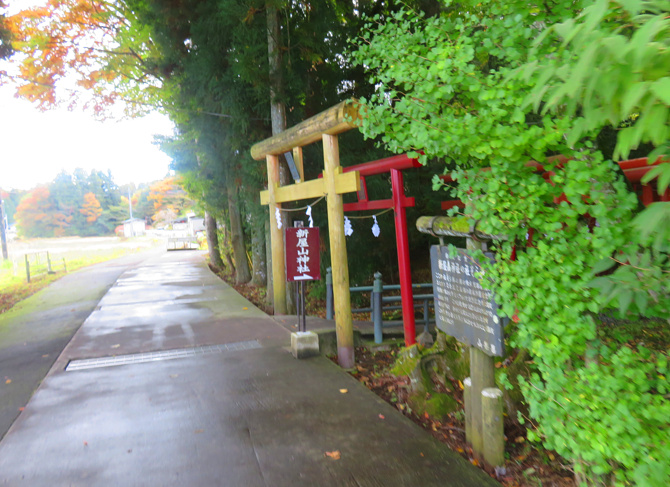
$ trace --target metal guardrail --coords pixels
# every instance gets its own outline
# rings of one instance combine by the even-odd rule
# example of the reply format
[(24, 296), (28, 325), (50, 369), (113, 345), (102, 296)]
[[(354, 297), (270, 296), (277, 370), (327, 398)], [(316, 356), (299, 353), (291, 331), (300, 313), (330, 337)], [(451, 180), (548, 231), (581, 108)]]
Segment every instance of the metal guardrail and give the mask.
[[(360, 286), (350, 287), (350, 292), (370, 292), (370, 307), (352, 309), (352, 313), (371, 313), (370, 319), (374, 325), (375, 342), (380, 344), (383, 340), (383, 325), (389, 326), (397, 323), (388, 321), (384, 324), (383, 313), (388, 311), (401, 310), (402, 305), (392, 305), (402, 301), (402, 296), (383, 296), (384, 292), (401, 290), (401, 285), (383, 285), (382, 274), (378, 272), (374, 274), (374, 282), (372, 286)], [(434, 294), (413, 294), (414, 308), (423, 309), (423, 321), (426, 331), (431, 323), (435, 323), (434, 314)], [(334, 313), (332, 279), (331, 268), (327, 268), (326, 277), (327, 296), (326, 301), (326, 318), (332, 320)], [(428, 289), (433, 290), (433, 283), (418, 283), (412, 285), (412, 290)], [(433, 307), (433, 318), (431, 318), (430, 311)]]
[[(168, 237), (167, 242), (167, 250), (196, 250), (199, 249), (199, 242), (195, 236), (189, 236), (185, 237)], [(178, 244), (181, 244), (180, 248), (178, 249)], [(193, 244), (196, 247), (192, 247)]]

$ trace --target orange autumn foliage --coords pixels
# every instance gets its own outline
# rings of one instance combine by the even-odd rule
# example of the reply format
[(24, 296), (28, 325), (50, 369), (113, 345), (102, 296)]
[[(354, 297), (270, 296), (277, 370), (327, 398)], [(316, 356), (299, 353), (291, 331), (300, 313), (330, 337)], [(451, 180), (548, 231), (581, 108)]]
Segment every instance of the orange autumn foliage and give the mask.
[(50, 196), (50, 192), (47, 187), (41, 186), (36, 188), (25, 196), (18, 205), (16, 211), (15, 216), (21, 235), (28, 237), (36, 237), (51, 236), (51, 234), (62, 235), (73, 218), (60, 212), (55, 212)]
[(153, 202), (155, 212), (153, 218), (154, 221), (163, 220), (165, 215), (169, 213), (172, 218), (176, 217), (180, 211), (184, 210), (188, 203), (187, 194), (180, 185), (180, 179), (175, 177), (169, 177), (151, 184), (148, 199)]
[(85, 216), (88, 223), (92, 223), (96, 221), (103, 211), (99, 202), (96, 197), (94, 193), (90, 192), (84, 195), (84, 202), (82, 208), (78, 210), (81, 214)]
[[(147, 32), (137, 30), (132, 21), (134, 13), (122, 2), (99, 0), (47, 0), (43, 5), (25, 9), (5, 19), (13, 40), (12, 45), (20, 56), (16, 57), (18, 69), (9, 70), (5, 79), (13, 79), (18, 95), (35, 103), (42, 109), (52, 108), (64, 100), (73, 105), (78, 101), (83, 101), (83, 106), (100, 115), (104, 114), (108, 107), (120, 100), (132, 98), (146, 102), (152, 85), (157, 85), (156, 77), (147, 71), (146, 59), (156, 54), (156, 49)], [(67, 89), (59, 90), (58, 86), (61, 79), (68, 79), (88, 91), (88, 95), (83, 96), (81, 91)]]

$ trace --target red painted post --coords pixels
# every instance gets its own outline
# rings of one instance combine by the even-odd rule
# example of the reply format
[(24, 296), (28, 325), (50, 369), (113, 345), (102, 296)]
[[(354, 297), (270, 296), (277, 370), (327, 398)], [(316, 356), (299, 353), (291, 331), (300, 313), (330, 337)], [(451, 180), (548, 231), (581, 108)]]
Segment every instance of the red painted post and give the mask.
[(642, 202), (645, 207), (648, 206), (654, 202), (654, 189), (649, 185), (643, 185), (642, 190)]
[(390, 169), (392, 186), (392, 197), (394, 205), (395, 215), (395, 225), (401, 292), (405, 345), (410, 346), (416, 343), (416, 338), (413, 297), (411, 273), (406, 218), (406, 211), (403, 205), (404, 191), (403, 176), (401, 171), (397, 169)]

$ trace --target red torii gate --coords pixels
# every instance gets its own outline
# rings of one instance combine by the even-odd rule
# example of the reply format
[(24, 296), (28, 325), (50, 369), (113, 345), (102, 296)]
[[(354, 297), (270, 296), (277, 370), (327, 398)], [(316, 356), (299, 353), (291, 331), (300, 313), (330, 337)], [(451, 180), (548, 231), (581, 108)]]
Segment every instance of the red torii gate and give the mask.
[[(354, 203), (345, 203), (343, 207), (344, 211), (354, 211), (379, 210), (393, 208), (394, 212), (398, 262), (402, 304), (405, 345), (409, 346), (416, 343), (416, 337), (411, 270), (406, 215), (406, 207), (415, 207), (415, 198), (406, 196), (404, 192), (404, 184), (402, 171), (422, 166), (417, 159), (410, 158), (405, 154), (343, 168), (343, 173), (358, 171), (361, 182), (361, 188), (357, 193), (358, 201)], [(387, 199), (370, 201), (368, 197), (365, 177), (389, 172), (391, 176), (392, 199)], [(631, 183), (637, 188), (643, 175), (649, 171), (651, 167), (660, 163), (660, 159), (652, 164), (648, 164), (647, 157), (618, 163)], [(653, 187), (649, 185), (642, 185), (642, 200), (645, 207), (655, 200)], [(464, 206), (460, 200), (442, 201), (442, 209), (446, 210), (456, 206)], [(670, 188), (660, 197), (660, 201), (670, 201)], [(529, 161), (529, 165), (538, 166), (538, 170), (543, 170), (542, 165)], [(454, 180), (449, 176), (441, 176), (446, 183)], [(561, 156), (554, 156), (559, 158), (568, 160)]]
[[(358, 201), (354, 203), (345, 203), (343, 207), (344, 211), (354, 211), (377, 210), (393, 208), (394, 214), (401, 297), (405, 346), (416, 344), (416, 335), (411, 270), (406, 215), (406, 208), (415, 206), (415, 198), (406, 196), (404, 192), (404, 181), (402, 171), (408, 169), (422, 167), (421, 163), (416, 159), (410, 158), (406, 155), (398, 155), (383, 159), (342, 168), (344, 173), (358, 171), (361, 181), (361, 189), (357, 192)], [(391, 179), (392, 199), (369, 200), (365, 180), (366, 176), (382, 174), (390, 171)]]
[[(343, 168), (343, 173), (358, 171), (361, 179), (361, 190), (357, 193), (358, 201), (354, 203), (347, 203), (343, 205), (344, 211), (354, 211), (377, 210), (393, 208), (395, 216), (395, 226), (402, 304), (405, 345), (409, 346), (415, 343), (415, 324), (410, 260), (405, 208), (415, 206), (415, 198), (405, 196), (404, 191), (403, 176), (402, 171), (408, 169), (422, 167), (418, 160), (410, 158), (406, 155), (399, 155), (379, 160)], [(391, 173), (392, 193), (392, 199), (368, 201), (367, 189), (365, 181), (366, 176), (382, 174), (387, 172)], [(653, 166), (661, 163), (660, 159), (649, 165), (646, 157), (627, 161), (620, 161), (619, 165), (628, 179), (637, 190), (641, 179)], [(642, 203), (647, 206), (654, 201), (670, 201), (670, 188), (657, 199), (653, 186), (645, 183), (642, 187)], [(464, 206), (460, 200), (442, 201), (442, 209), (446, 210), (456, 206)], [(543, 166), (529, 161), (529, 165), (537, 166), (539, 170), (543, 170)], [(449, 175), (440, 177), (447, 182), (453, 181)], [(563, 164), (568, 160), (561, 156), (553, 156), (560, 159), (564, 159)]]
[(624, 174), (632, 185), (636, 192), (641, 191), (640, 198), (644, 206), (648, 206), (654, 202), (670, 202), (670, 188), (666, 189), (662, 195), (659, 195), (656, 186), (657, 180), (653, 180), (645, 184), (641, 182), (642, 177), (648, 173), (653, 167), (667, 161), (660, 158), (650, 164), (647, 157), (623, 161), (618, 163)]
[[(632, 186), (633, 190), (637, 193), (644, 206), (648, 206), (654, 202), (670, 202), (670, 188), (666, 189), (663, 194), (658, 194), (656, 187), (656, 180), (649, 181), (648, 183), (642, 183), (642, 179), (653, 167), (665, 162), (662, 158), (658, 158), (655, 162), (649, 163), (647, 157), (621, 161), (617, 163)], [(543, 165), (535, 161), (528, 161), (525, 166), (534, 167), (537, 172), (541, 173), (545, 180), (549, 181), (555, 173), (554, 171), (546, 171)], [(441, 202), (441, 209), (448, 210), (454, 207), (464, 208), (465, 204), (460, 200), (450, 200)], [(560, 160), (559, 168), (571, 160), (563, 156), (551, 156), (550, 160)], [(446, 183), (452, 183), (456, 181), (449, 175), (440, 175), (440, 179)], [(481, 172), (488, 172), (491, 168), (483, 168)]]

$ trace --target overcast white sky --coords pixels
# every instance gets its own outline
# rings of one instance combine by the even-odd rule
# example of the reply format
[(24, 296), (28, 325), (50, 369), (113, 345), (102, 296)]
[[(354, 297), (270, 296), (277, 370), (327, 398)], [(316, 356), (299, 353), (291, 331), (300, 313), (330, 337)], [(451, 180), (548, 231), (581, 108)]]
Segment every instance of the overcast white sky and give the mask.
[(42, 113), (26, 100), (13, 98), (13, 88), (0, 85), (0, 189), (30, 189), (38, 185), (48, 183), (62, 170), (70, 172), (79, 167), (89, 172), (93, 169), (105, 171), (110, 170), (117, 184), (149, 182), (165, 177), (169, 170), (170, 158), (152, 144), (154, 134), (172, 135), (173, 125), (166, 116), (155, 114), (134, 120), (97, 122), (90, 115), (80, 112), (69, 112), (65, 108)]

